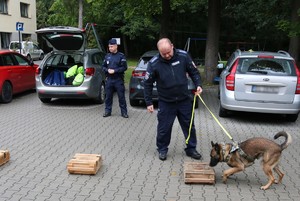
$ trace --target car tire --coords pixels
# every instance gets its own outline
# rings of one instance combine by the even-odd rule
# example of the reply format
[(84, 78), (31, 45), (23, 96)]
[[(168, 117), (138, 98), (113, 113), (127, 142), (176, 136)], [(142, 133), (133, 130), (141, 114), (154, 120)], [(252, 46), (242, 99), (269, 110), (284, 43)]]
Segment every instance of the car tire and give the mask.
[(94, 99), (94, 101), (96, 104), (100, 104), (104, 103), (105, 97), (105, 87), (103, 83), (101, 83), (99, 90), (98, 97)]
[(219, 108), (219, 117), (228, 117), (229, 115), (228, 114), (228, 110), (222, 107), (220, 103)]
[(51, 102), (51, 98), (39, 98), (42, 103), (50, 103)]
[(130, 105), (133, 106), (138, 106), (139, 104), (139, 100), (131, 99), (130, 100)]
[(4, 103), (8, 103), (12, 101), (13, 91), (12, 93), (13, 89), (12, 91), (12, 85), (7, 81), (5, 81), (2, 86), (2, 92), (0, 97), (0, 101)]
[(295, 122), (297, 120), (298, 116), (298, 114), (286, 114), (286, 120), (289, 122)]

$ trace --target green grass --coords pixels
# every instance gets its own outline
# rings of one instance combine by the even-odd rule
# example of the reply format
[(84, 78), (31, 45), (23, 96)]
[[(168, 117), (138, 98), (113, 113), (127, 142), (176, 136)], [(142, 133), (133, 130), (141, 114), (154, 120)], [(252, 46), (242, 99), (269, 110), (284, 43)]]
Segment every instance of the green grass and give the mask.
[(136, 59), (127, 59), (127, 64), (129, 68), (131, 67), (135, 67), (137, 64), (138, 60)]
[(132, 72), (134, 69), (134, 68), (137, 64), (138, 60), (136, 59), (127, 59), (127, 62), (128, 68), (125, 73), (125, 79), (124, 77), (125, 84), (128, 84), (129, 83)]

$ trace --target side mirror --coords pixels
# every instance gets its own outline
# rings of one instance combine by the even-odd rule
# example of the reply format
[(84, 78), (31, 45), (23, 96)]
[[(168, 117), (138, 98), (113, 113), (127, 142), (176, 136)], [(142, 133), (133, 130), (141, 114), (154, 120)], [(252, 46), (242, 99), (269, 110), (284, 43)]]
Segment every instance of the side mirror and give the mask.
[(224, 68), (224, 64), (223, 63), (219, 63), (217, 66), (218, 69), (223, 69)]

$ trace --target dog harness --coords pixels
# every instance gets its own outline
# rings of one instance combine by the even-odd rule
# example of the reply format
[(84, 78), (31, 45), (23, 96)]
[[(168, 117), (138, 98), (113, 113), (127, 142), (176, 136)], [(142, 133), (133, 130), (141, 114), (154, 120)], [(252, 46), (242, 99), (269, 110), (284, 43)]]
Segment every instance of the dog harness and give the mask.
[(248, 162), (252, 163), (256, 160), (254, 158), (247, 155), (239, 146), (236, 148), (233, 147), (237, 147), (235, 145), (231, 144), (227, 144), (228, 145), (230, 145), (230, 150), (226, 155), (226, 144), (224, 144), (226, 143), (221, 143), (222, 147), (222, 154), (223, 160), (224, 162), (228, 162), (230, 160), (231, 156), (231, 154), (235, 152), (236, 151), (238, 151), (239, 155), (243, 158), (247, 160)]
[(240, 148), (236, 151), (238, 151), (239, 155), (247, 160), (248, 162), (252, 163), (256, 160), (254, 158), (249, 156)]

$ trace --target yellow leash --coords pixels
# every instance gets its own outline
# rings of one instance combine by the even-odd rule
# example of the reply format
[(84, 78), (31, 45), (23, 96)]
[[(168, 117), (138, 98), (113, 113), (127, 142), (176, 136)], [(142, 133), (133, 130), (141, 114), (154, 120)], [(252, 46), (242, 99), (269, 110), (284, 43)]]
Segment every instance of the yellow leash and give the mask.
[(188, 144), (188, 140), (189, 142), (191, 132), (192, 124), (194, 117), (194, 113), (196, 101), (196, 96), (195, 94), (193, 102), (192, 113), (191, 120), (190, 121), (189, 132), (188, 136), (186, 140), (186, 144)]
[[(213, 117), (218, 124), (226, 134), (234, 143), (236, 147), (237, 148), (238, 148), (237, 144), (233, 139), (232, 137), (228, 132), (222, 125), (218, 119), (216, 117), (211, 111), (206, 104), (200, 95), (197, 95), (203, 104), (207, 109)], [(192, 112), (192, 115), (190, 123), (189, 132), (189, 134), (186, 140), (186, 143), (187, 145), (190, 138), (191, 131), (193, 119), (194, 119), (194, 115), (196, 99), (196, 94), (194, 97)]]

